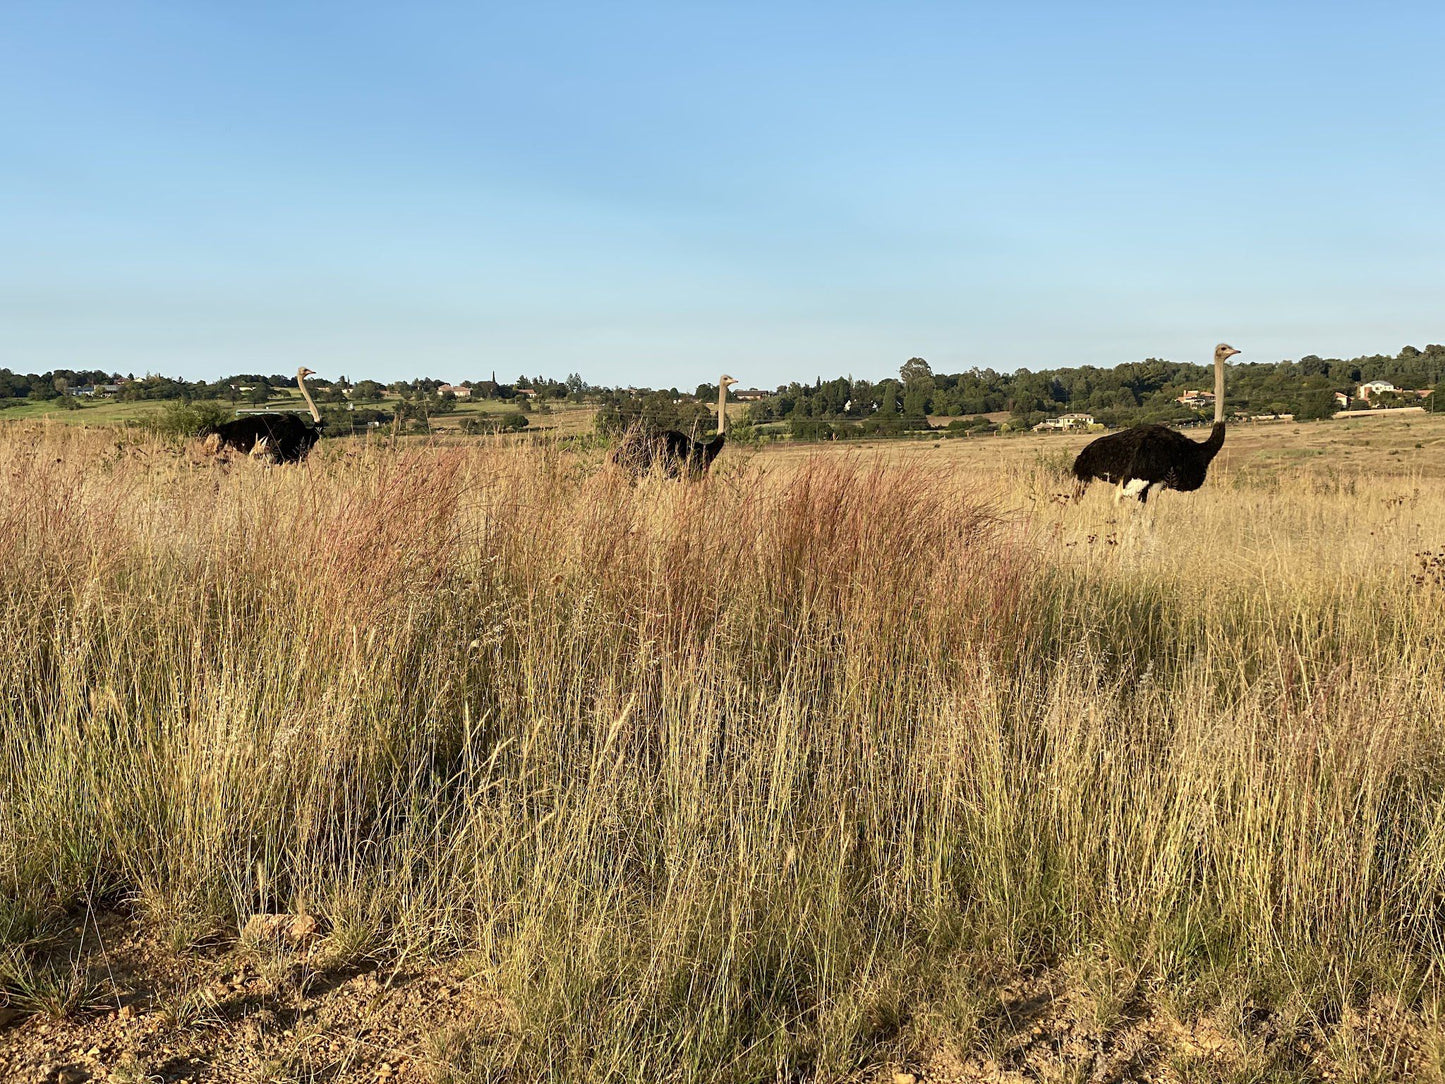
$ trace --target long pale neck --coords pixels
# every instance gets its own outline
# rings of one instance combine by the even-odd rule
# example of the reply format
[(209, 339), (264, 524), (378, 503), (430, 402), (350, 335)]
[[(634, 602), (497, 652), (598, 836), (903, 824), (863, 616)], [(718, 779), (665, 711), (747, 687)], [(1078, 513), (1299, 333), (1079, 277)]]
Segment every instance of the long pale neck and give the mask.
[(311, 397), (304, 383), (304, 379), (298, 374), (297, 381), (301, 394), (307, 404), (314, 421), (319, 425), (321, 422), (321, 417), (318, 410)]
[(725, 436), (727, 419), (726, 409), (727, 387), (725, 383), (719, 382), (717, 436)]
[(1214, 423), (1218, 425), (1224, 422), (1224, 399), (1225, 365), (1224, 359), (1216, 361), (1215, 386), (1215, 408)]
[(1224, 442), (1226, 433), (1226, 425), (1221, 421), (1213, 424), (1210, 435), (1200, 446), (1205, 452), (1205, 462), (1211, 461), (1214, 456), (1218, 454)]

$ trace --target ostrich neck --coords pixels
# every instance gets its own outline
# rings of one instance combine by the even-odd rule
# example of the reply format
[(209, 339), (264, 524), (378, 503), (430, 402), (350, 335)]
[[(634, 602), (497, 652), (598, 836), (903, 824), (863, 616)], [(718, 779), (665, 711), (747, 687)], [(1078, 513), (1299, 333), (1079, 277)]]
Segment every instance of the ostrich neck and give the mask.
[(1209, 437), (1200, 446), (1205, 450), (1207, 461), (1212, 459), (1221, 449), (1225, 439), (1226, 427), (1222, 421), (1218, 421), (1213, 426)]
[(1224, 384), (1225, 374), (1224, 369), (1225, 365), (1224, 360), (1220, 359), (1216, 362), (1215, 385), (1215, 409), (1214, 422), (1216, 426), (1221, 425), (1224, 420)]
[(297, 381), (302, 396), (306, 402), (314, 421), (319, 425), (321, 422), (321, 417), (318, 410), (310, 396), (302, 377), (298, 374)]
[(727, 422), (726, 407), (727, 387), (725, 383), (719, 382), (717, 435), (720, 437), (725, 435)]

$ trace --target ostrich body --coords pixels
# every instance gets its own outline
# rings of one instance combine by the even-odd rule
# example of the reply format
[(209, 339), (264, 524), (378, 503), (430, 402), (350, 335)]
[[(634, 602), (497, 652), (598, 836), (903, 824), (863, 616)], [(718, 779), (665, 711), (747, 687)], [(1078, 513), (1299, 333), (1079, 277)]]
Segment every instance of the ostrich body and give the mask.
[(1150, 489), (1156, 486), (1183, 491), (1195, 491), (1203, 485), (1210, 464), (1221, 448), (1225, 439), (1224, 408), (1224, 370), (1226, 359), (1240, 352), (1227, 344), (1219, 344), (1215, 351), (1215, 419), (1210, 435), (1204, 442), (1196, 442), (1165, 426), (1154, 424), (1133, 427), (1122, 432), (1098, 438), (1082, 450), (1073, 464), (1073, 473), (1082, 486), (1095, 478), (1119, 485), (1115, 500), (1125, 495), (1137, 496), (1141, 503), (1147, 502)]
[(655, 466), (669, 477), (697, 477), (706, 473), (726, 443), (726, 399), (728, 387), (737, 382), (732, 376), (723, 375), (719, 381), (717, 436), (708, 442), (695, 440), (676, 430), (668, 430), (658, 434), (635, 433), (626, 438), (613, 456), (613, 461), (638, 475), (645, 474)]
[(220, 446), (234, 449), (245, 454), (268, 458), (285, 463), (299, 463), (306, 457), (321, 435), (322, 419), (304, 383), (304, 377), (314, 371), (304, 367), (298, 369), (297, 382), (315, 423), (309, 426), (295, 413), (271, 412), (245, 415), (218, 425), (206, 431), (217, 438)]

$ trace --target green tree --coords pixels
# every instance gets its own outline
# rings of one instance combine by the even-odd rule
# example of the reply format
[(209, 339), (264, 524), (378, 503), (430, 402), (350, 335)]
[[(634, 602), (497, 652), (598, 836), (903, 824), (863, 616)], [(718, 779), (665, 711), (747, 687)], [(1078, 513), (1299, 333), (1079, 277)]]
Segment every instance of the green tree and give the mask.
[(898, 391), (896, 382), (886, 381), (882, 386), (882, 394), (877, 414), (881, 418), (894, 418), (899, 414)]
[(933, 377), (930, 365), (926, 360), (919, 357), (912, 357), (901, 366), (899, 372), (900, 379), (906, 387), (918, 382), (927, 381), (931, 384)]
[(929, 364), (923, 358), (913, 357), (900, 367), (900, 376), (904, 389), (902, 413), (909, 418), (924, 418), (929, 410), (931, 398), (935, 390), (935, 381)]
[(1298, 406), (1294, 413), (1297, 420), (1330, 419), (1338, 408), (1333, 392), (1326, 390), (1313, 390), (1301, 394)]

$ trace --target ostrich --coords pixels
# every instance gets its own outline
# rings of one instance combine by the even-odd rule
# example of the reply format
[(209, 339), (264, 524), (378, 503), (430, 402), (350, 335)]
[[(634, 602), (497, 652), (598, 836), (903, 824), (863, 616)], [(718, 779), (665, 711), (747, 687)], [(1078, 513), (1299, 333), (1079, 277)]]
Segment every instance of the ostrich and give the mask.
[(299, 463), (306, 457), (319, 438), (324, 423), (304, 383), (304, 376), (312, 375), (313, 371), (303, 366), (297, 371), (297, 384), (314, 420), (315, 426), (308, 425), (295, 413), (271, 412), (245, 415), (204, 430), (202, 435), (213, 435), (221, 447), (229, 447), (246, 454), (287, 463)]
[(1209, 439), (1196, 442), (1163, 425), (1142, 425), (1096, 439), (1082, 450), (1073, 464), (1073, 472), (1082, 487), (1095, 478), (1118, 484), (1115, 503), (1124, 495), (1137, 496), (1141, 504), (1146, 503), (1151, 487), (1160, 486), (1181, 491), (1192, 491), (1202, 487), (1209, 465), (1222, 446), (1225, 437), (1224, 410), (1224, 371), (1226, 359), (1241, 352), (1226, 344), (1219, 344), (1215, 350), (1215, 418)]
[(710, 442), (697, 441), (676, 430), (669, 430), (653, 435), (634, 433), (626, 437), (613, 456), (613, 461), (640, 476), (656, 465), (669, 477), (698, 477), (706, 473), (726, 443), (726, 400), (728, 387), (738, 382), (730, 376), (724, 374), (719, 381), (717, 436)]

